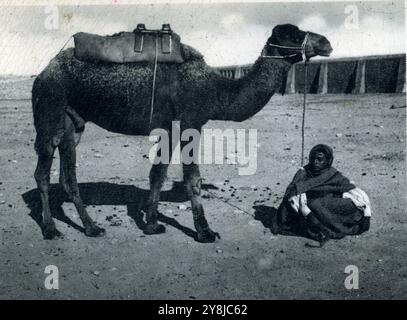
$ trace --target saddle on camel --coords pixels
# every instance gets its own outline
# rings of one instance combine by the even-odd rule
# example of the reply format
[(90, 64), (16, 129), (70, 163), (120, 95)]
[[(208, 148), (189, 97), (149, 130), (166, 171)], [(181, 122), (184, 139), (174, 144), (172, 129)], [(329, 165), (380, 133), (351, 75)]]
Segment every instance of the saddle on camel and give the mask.
[(184, 63), (181, 47), (181, 40), (179, 35), (172, 31), (169, 24), (163, 24), (161, 30), (146, 29), (145, 24), (138, 24), (136, 29), (132, 32), (122, 32), (109, 36), (103, 36), (81, 32), (77, 33), (73, 36), (75, 45), (74, 54), (78, 60), (90, 62), (124, 63), (141, 62), (176, 63)]
[[(75, 47), (74, 48), (74, 55), (77, 59), (85, 62), (100, 63), (128, 63), (149, 62), (154, 63), (154, 75), (152, 87), (151, 110), (151, 115), (154, 107), (155, 75), (157, 63), (184, 63), (180, 36), (173, 32), (169, 24), (163, 24), (161, 30), (146, 29), (145, 24), (138, 24), (136, 28), (131, 32), (121, 32), (113, 35), (105, 36), (82, 32), (77, 33), (73, 35)], [(74, 124), (76, 132), (83, 132), (85, 124), (83, 120), (73, 109), (68, 106), (66, 110)]]

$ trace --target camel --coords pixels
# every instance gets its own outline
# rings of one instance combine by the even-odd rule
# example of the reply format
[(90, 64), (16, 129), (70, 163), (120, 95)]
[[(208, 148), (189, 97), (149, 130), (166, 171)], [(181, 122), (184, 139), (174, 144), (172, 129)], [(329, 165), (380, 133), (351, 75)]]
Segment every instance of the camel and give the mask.
[[(76, 147), (84, 130), (86, 122), (91, 122), (112, 132), (129, 135), (148, 135), (154, 128), (162, 128), (170, 134), (172, 121), (179, 121), (181, 130), (191, 128), (201, 131), (202, 126), (210, 120), (243, 121), (258, 113), (285, 83), (288, 72), (293, 64), (318, 55), (329, 56), (332, 50), (330, 43), (324, 36), (315, 33), (303, 31), (291, 24), (275, 26), (263, 49), (262, 54), (243, 78), (231, 79), (223, 77), (205, 63), (203, 56), (192, 47), (182, 44), (185, 62), (181, 64), (157, 64), (154, 112), (150, 123), (150, 105), (153, 65), (149, 63), (110, 64), (82, 62), (74, 57), (72, 48), (61, 51), (35, 79), (32, 90), (33, 115), (36, 132), (35, 149), (39, 158), (34, 175), (40, 193), (43, 213), (43, 239), (51, 239), (61, 236), (51, 216), (48, 193), (50, 181), (50, 173), (54, 152), (57, 147), (60, 155), (60, 171), (59, 182), (75, 206), (85, 229), (85, 235), (92, 237), (103, 236), (106, 232), (90, 218), (80, 197), (76, 174)], [(214, 242), (220, 236), (209, 227), (200, 198), (201, 179), (198, 164), (194, 161), (189, 164), (183, 164), (183, 174), (186, 193), (191, 202), (194, 225), (197, 233), (195, 241), (206, 243)], [(145, 234), (159, 234), (165, 232), (165, 226), (159, 223), (157, 210), (161, 189), (166, 177), (168, 163), (153, 164), (149, 175), (150, 191), (146, 208), (146, 218)]]

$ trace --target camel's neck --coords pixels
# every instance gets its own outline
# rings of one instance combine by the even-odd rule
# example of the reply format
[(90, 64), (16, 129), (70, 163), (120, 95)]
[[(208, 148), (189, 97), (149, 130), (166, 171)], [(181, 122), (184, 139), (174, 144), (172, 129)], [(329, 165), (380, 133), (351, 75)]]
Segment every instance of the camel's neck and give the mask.
[(221, 109), (216, 111), (217, 120), (221, 120), (244, 121), (257, 113), (265, 106), (273, 94), (279, 91), (286, 81), (288, 72), (292, 65), (291, 63), (282, 59), (259, 58), (245, 77), (233, 82), (221, 93), (222, 98)]

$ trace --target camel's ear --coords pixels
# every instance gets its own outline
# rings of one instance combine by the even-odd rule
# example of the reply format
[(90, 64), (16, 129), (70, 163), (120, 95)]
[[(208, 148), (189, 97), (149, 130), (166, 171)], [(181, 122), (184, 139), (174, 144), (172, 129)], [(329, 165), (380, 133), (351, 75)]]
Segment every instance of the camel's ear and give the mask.
[(279, 32), (277, 28), (279, 26), (275, 27), (274, 26), (271, 36), (268, 38), (267, 43), (267, 44), (270, 43), (278, 43), (279, 38), (278, 33), (279, 35)]

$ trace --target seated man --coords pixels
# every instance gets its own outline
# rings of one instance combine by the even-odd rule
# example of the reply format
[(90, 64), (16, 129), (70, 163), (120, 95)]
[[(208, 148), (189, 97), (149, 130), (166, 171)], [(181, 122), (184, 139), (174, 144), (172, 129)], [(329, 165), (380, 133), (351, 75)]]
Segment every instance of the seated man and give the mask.
[(370, 226), (371, 208), (369, 199), (365, 192), (358, 188), (332, 166), (333, 160), (333, 150), (327, 145), (320, 144), (313, 147), (309, 156), (309, 163), (298, 171), (286, 191), (285, 195), (277, 213), (273, 216), (271, 230), (274, 234), (301, 235), (319, 241), (321, 245), (329, 239), (340, 239), (347, 235), (355, 235), (360, 234), (368, 230)]

